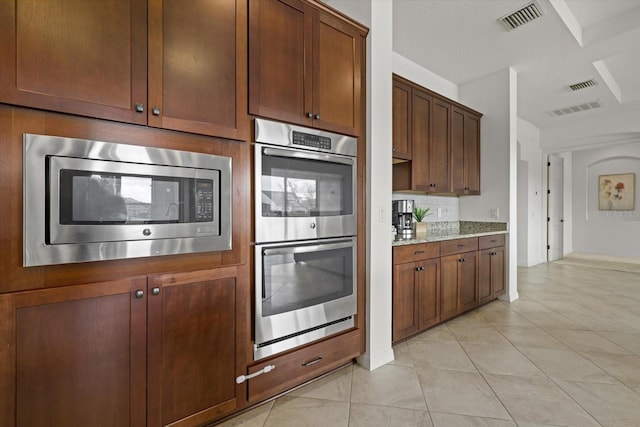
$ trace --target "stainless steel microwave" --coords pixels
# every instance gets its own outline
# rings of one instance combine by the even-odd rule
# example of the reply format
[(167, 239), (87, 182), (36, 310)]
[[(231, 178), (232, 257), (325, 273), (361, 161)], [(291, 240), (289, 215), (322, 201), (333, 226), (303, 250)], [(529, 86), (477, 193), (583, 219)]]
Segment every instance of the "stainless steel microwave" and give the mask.
[(24, 134), (24, 266), (56, 264), (223, 250), (231, 249), (231, 158), (207, 154), (80, 139)]

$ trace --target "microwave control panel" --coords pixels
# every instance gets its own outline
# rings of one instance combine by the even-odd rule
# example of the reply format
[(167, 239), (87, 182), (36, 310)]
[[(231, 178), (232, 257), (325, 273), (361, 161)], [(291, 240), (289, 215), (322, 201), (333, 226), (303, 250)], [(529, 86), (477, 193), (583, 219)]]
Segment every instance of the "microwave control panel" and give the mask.
[(323, 136), (316, 135), (295, 131), (293, 131), (293, 145), (301, 145), (306, 147), (310, 147), (318, 149), (331, 150), (332, 146), (331, 138)]
[(214, 210), (213, 201), (214, 196), (213, 187), (213, 180), (197, 180), (196, 185), (196, 211), (195, 218), (196, 222), (209, 222), (213, 221), (213, 208)]

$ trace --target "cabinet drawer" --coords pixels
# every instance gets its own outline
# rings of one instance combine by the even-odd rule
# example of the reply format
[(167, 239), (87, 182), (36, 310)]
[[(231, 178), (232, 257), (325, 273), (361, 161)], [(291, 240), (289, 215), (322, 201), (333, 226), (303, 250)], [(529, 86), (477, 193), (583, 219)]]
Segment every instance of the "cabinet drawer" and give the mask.
[(470, 238), (458, 239), (446, 241), (441, 242), (441, 256), (443, 256), (467, 252), (474, 251), (478, 249), (478, 237), (472, 237)]
[(393, 248), (393, 264), (411, 262), (432, 258), (436, 258), (440, 256), (440, 242), (434, 242), (430, 243), (424, 243), (399, 246)]
[(263, 362), (248, 369), (249, 374), (257, 371), (268, 365), (274, 365), (275, 369), (270, 372), (248, 380), (248, 397), (250, 402), (254, 403), (273, 396), (338, 367), (344, 364), (361, 354), (361, 331), (355, 330), (335, 337), (267, 361)]
[(479, 237), (479, 250), (500, 246), (504, 246), (505, 242), (505, 234), (495, 234), (497, 235), (483, 236)]

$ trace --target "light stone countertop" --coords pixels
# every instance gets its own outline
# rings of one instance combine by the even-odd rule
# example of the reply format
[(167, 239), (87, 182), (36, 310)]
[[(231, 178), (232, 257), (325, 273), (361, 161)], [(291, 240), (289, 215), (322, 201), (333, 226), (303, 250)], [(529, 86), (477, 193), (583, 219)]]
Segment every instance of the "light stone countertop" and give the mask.
[(396, 236), (391, 246), (398, 246), (423, 243), (443, 241), (464, 238), (484, 236), (499, 234), (508, 234), (507, 223), (461, 222), (455, 224), (447, 224), (443, 227), (438, 227), (437, 224), (433, 227), (429, 227), (425, 237), (406, 239), (400, 239)]

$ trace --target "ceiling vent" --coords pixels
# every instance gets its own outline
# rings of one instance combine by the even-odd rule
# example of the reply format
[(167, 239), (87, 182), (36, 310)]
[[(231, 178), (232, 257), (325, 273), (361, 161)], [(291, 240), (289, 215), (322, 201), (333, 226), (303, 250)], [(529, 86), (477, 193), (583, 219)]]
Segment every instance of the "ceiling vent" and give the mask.
[(513, 12), (498, 19), (505, 27), (506, 29), (510, 31), (517, 28), (542, 16), (543, 12), (542, 8), (535, 2), (531, 2), (523, 7)]
[(586, 81), (569, 85), (569, 87), (572, 91), (576, 91), (582, 89), (583, 89), (597, 85), (597, 82), (592, 79)]
[(572, 106), (551, 110), (546, 112), (551, 116), (554, 117), (562, 116), (579, 112), (603, 107), (602, 101), (598, 100), (588, 102)]

